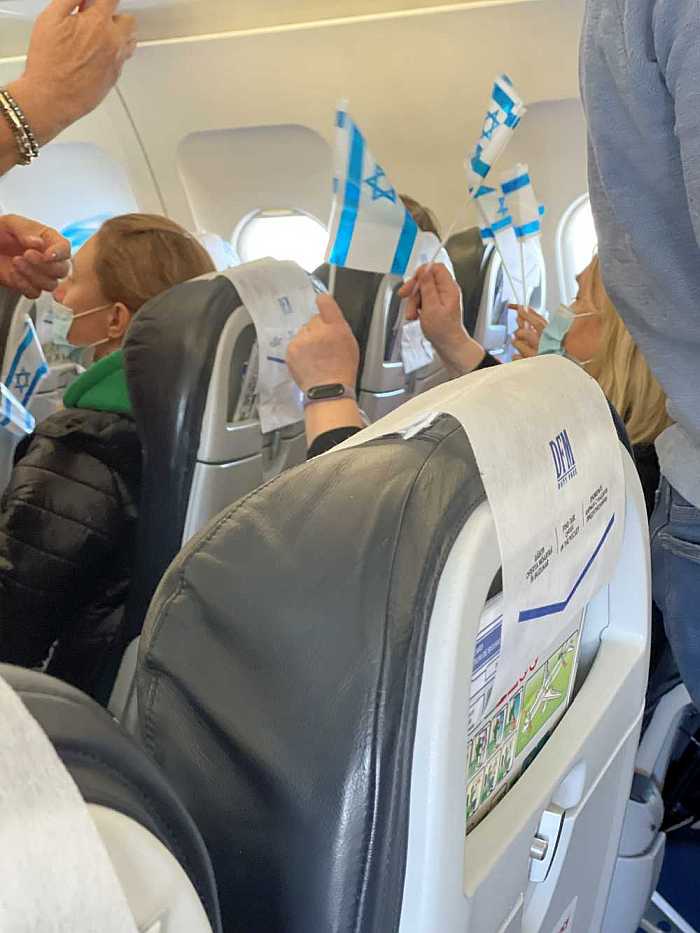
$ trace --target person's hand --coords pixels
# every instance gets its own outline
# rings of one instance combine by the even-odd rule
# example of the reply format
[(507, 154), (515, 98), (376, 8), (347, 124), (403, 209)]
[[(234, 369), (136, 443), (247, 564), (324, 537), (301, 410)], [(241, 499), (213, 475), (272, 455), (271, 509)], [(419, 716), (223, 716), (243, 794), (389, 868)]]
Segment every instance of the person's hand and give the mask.
[(512, 343), (518, 354), (517, 358), (530, 358), (537, 355), (539, 348), (540, 337), (547, 325), (547, 320), (531, 308), (520, 305), (508, 305), (511, 309), (517, 311), (517, 327), (512, 339)]
[(399, 297), (407, 299), (405, 317), (407, 321), (420, 320), (424, 335), (432, 344), (453, 375), (461, 375), (472, 371), (484, 357), (484, 348), (470, 337), (463, 323), (462, 296), (460, 288), (443, 264), (428, 264), (419, 268), (412, 279), (406, 282), (399, 292)]
[(39, 143), (45, 143), (71, 124), (97, 107), (116, 83), (126, 60), (133, 54), (136, 45), (134, 20), (131, 16), (115, 14), (120, 0), (84, 0), (76, 14), (77, 0), (52, 0), (36, 21), (32, 32), (24, 74), (10, 86), (10, 91), (24, 112)]
[(28, 298), (38, 298), (42, 291), (54, 291), (60, 280), (68, 275), (71, 250), (69, 242), (54, 230), (35, 221), (12, 215), (0, 216), (0, 285), (20, 291)]
[(314, 386), (339, 383), (353, 388), (356, 383), (360, 357), (358, 344), (340, 308), (330, 295), (320, 295), (317, 300), (318, 314), (301, 329), (288, 345), (287, 354), (287, 365), (297, 385), (305, 392)]

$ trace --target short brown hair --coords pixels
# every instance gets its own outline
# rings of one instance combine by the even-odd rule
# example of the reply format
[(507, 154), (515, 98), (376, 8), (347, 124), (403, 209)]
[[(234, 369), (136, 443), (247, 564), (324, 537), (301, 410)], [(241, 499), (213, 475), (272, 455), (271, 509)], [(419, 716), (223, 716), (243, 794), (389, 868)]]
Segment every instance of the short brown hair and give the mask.
[(432, 233), (440, 240), (439, 224), (435, 214), (428, 208), (409, 196), (405, 195), (400, 195), (402, 202), (422, 231)]
[(175, 285), (215, 270), (214, 264), (206, 250), (181, 226), (170, 219), (157, 215), (133, 213), (119, 216), (105, 222), (96, 235), (96, 272), (104, 297), (112, 303), (121, 302), (134, 314), (148, 301)]

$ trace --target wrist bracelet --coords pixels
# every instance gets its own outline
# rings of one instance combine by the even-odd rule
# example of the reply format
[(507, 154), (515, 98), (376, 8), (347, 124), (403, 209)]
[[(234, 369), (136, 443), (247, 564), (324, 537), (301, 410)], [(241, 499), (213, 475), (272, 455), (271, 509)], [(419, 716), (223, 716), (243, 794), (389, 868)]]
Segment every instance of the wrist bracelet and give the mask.
[(10, 93), (5, 89), (0, 89), (0, 110), (13, 133), (20, 154), (20, 164), (27, 165), (39, 155), (39, 147), (35, 137), (23, 112)]

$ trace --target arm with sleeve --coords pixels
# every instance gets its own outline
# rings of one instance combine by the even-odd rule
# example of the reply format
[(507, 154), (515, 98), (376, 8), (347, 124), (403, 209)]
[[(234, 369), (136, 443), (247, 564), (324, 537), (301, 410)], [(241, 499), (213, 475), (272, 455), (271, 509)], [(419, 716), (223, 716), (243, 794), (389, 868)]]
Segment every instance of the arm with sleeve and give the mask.
[(680, 145), (684, 184), (686, 192), (688, 208), (697, 243), (700, 247), (700, 4), (695, 0), (661, 0), (655, 6), (653, 20), (654, 45), (659, 67), (674, 103), (675, 119), (675, 132)]
[[(312, 459), (332, 449), (357, 434), (362, 428), (351, 426), (342, 426), (326, 432), (318, 436), (309, 447), (307, 454), (307, 460)], [(487, 352), (486, 352), (481, 361), (474, 371), (476, 371), (494, 366), (500, 365), (500, 361)]]

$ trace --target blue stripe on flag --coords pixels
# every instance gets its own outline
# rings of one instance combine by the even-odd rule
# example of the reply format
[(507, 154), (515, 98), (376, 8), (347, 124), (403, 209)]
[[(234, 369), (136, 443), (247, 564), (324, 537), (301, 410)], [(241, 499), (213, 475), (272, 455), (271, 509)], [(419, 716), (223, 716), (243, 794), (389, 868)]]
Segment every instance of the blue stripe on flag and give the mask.
[(27, 326), (26, 332), (14, 356), (6, 381), (6, 385), (12, 385), (16, 371), (24, 353), (31, 344), (33, 339), (33, 334), (31, 328)]
[(504, 195), (509, 195), (530, 185), (530, 175), (526, 173), (502, 184), (502, 190)]
[(515, 129), (521, 121), (520, 117), (514, 113), (509, 113), (506, 117), (505, 122), (505, 126), (511, 129)]
[(544, 217), (546, 212), (546, 207), (543, 204), (539, 205), (538, 210), (540, 217)]
[(506, 114), (510, 113), (516, 103), (499, 84), (494, 84), (493, 99), (496, 103)]
[(26, 408), (34, 393), (38, 384), (48, 373), (48, 366), (46, 363), (42, 363), (35, 373), (33, 378), (22, 399), (22, 403)]
[(336, 127), (341, 129), (345, 127), (346, 117), (346, 112), (339, 110), (336, 113)]
[(511, 215), (510, 215), (500, 220), (492, 223), (491, 229), (494, 233), (507, 228), (513, 223)]
[(494, 237), (492, 230), (488, 227), (484, 228), (480, 228), (480, 234), (483, 239), (493, 239)]
[(329, 260), (330, 264), (338, 266), (345, 266), (353, 237), (360, 199), (365, 144), (362, 136), (353, 122), (351, 133), (351, 137), (347, 176), (345, 186), (344, 203), (335, 242)]
[(559, 613), (565, 610), (571, 601), (580, 585), (588, 573), (592, 565), (602, 548), (615, 522), (615, 515), (613, 514), (605, 530), (592, 555), (576, 581), (568, 596), (564, 601), (530, 610), (520, 612), (518, 618), (519, 623), (531, 621)]
[(529, 223), (519, 227), (514, 227), (515, 233), (518, 238), (521, 238), (541, 232), (541, 225), (538, 219)]
[(495, 189), (487, 186), (480, 186), (479, 188), (473, 196), (475, 198), (479, 198), (484, 196), (495, 192)]
[(471, 167), (476, 173), (483, 178), (487, 176), (491, 168), (491, 166), (475, 156), (471, 160)]
[(408, 211), (405, 212), (404, 222), (392, 265), (391, 274), (403, 276), (405, 274), (417, 236), (418, 230), (416, 222)]

